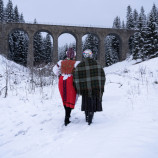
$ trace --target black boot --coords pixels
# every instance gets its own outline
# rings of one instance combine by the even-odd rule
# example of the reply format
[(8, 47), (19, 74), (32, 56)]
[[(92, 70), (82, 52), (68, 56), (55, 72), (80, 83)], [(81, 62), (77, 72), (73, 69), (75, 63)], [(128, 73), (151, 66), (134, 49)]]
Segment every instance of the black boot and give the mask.
[(69, 119), (69, 117), (65, 117), (65, 121), (64, 122), (66, 127), (71, 121)]
[(70, 116), (71, 112), (71, 108), (69, 107), (64, 106), (65, 110), (65, 119), (64, 122), (66, 127), (71, 121), (68, 119), (72, 116)]
[(93, 117), (94, 113), (95, 112), (89, 112), (88, 115), (88, 124), (89, 126), (92, 122)]
[(85, 119), (87, 123), (88, 121), (88, 111), (85, 111)]

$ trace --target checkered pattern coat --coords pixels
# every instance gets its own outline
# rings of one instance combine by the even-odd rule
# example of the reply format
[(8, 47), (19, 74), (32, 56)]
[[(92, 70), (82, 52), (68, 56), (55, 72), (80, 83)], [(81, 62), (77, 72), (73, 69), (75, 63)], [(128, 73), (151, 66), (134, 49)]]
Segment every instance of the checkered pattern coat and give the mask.
[(74, 71), (73, 76), (74, 77), (73, 80), (74, 86), (76, 89), (78, 94), (82, 95), (93, 96), (91, 95), (96, 95), (101, 98), (104, 91), (105, 80), (105, 74), (103, 69), (95, 60), (88, 58), (85, 59), (79, 64)]

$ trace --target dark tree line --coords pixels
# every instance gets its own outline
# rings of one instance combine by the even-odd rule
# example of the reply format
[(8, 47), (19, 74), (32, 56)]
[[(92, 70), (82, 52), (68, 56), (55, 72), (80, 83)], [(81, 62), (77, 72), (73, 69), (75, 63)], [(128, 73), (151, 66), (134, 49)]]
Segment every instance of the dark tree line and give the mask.
[[(28, 36), (24, 31), (20, 30), (15, 30), (9, 34), (9, 51), (8, 58), (22, 65), (26, 66), (27, 64), (28, 44), (28, 40), (29, 42)], [(48, 34), (47, 33), (45, 38), (44, 36), (43, 38), (42, 33), (37, 33), (34, 37), (34, 65), (37, 65), (43, 63), (47, 63), (51, 61), (52, 49), (52, 45), (51, 36)], [(10, 0), (8, 0), (8, 2), (6, 6), (4, 6), (3, 0), (0, 0), (0, 23), (25, 23), (25, 21), (22, 13), (20, 14), (16, 5), (14, 8), (12, 1)]]

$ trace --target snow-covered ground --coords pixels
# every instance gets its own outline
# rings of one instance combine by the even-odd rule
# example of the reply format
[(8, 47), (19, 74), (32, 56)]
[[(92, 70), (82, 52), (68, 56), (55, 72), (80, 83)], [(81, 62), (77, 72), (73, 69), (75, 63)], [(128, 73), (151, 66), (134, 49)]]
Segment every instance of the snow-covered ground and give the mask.
[[(80, 111), (81, 97), (79, 97), (77, 104), (71, 115), (71, 122), (66, 128), (63, 124), (64, 116), (64, 107), (63, 109), (56, 79), (52, 85), (43, 87), (43, 88), (33, 86), (30, 82), (30, 76), (29, 71), (25, 68), (5, 59), (0, 55), (0, 158), (157, 158), (158, 156), (158, 58), (136, 64), (136, 61), (128, 60), (115, 64), (107, 68), (105, 68), (106, 78), (105, 92), (103, 96), (103, 112), (96, 112), (92, 123), (89, 127), (85, 121), (84, 113)], [(8, 94), (5, 99), (5, 89), (7, 78), (8, 78)], [(6, 69), (8, 73), (8, 77), (7, 76)]]

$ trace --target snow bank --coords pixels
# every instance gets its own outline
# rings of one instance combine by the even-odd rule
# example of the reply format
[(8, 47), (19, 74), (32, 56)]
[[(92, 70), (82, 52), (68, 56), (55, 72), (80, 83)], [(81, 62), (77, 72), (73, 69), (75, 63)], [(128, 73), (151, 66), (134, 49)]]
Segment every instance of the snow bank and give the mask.
[[(84, 114), (80, 109), (81, 101), (81, 96), (79, 99), (71, 116), (71, 122), (66, 128), (63, 124), (64, 116), (64, 111), (58, 89), (57, 78), (52, 85), (41, 87), (35, 87), (30, 82), (30, 72), (25, 68), (5, 59), (0, 55), (0, 88), (1, 94), (0, 99), (0, 157), (5, 158), (58, 158), (88, 158), (86, 157), (95, 158), (148, 158), (157, 158), (158, 154), (158, 105), (157, 107), (158, 99), (158, 58), (153, 59), (137, 64), (137, 61), (133, 61), (130, 59), (113, 65), (104, 69), (106, 74), (106, 79), (105, 92), (103, 96), (103, 112), (99, 112), (95, 114), (92, 124), (89, 127), (85, 121)], [(6, 84), (6, 62), (11, 74), (9, 72), (8, 96), (4, 99), (4, 88), (2, 91), (1, 90)]]

